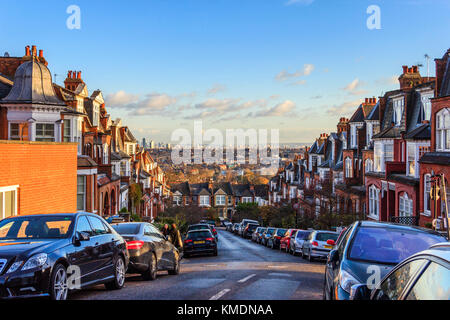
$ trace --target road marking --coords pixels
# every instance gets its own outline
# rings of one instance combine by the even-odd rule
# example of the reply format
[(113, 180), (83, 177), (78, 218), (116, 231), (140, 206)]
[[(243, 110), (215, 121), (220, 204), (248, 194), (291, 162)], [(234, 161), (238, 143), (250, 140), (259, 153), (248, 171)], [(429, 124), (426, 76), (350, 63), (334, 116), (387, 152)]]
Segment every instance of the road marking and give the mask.
[(238, 283), (243, 283), (247, 281), (255, 276), (256, 276), (256, 274), (252, 274), (238, 281)]
[(287, 268), (287, 266), (277, 265), (272, 265), (268, 266), (268, 268)]
[(230, 289), (225, 289), (221, 291), (209, 299), (210, 300), (218, 300), (223, 296), (232, 290)]

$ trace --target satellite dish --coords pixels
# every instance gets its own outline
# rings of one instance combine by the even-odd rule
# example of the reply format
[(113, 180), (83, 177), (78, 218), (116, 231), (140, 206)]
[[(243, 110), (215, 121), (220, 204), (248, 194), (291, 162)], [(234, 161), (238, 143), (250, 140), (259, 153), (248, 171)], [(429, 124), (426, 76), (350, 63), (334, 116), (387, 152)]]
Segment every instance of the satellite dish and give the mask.
[(5, 52), (4, 55), (4, 57), (10, 57), (9, 53), (7, 52)]

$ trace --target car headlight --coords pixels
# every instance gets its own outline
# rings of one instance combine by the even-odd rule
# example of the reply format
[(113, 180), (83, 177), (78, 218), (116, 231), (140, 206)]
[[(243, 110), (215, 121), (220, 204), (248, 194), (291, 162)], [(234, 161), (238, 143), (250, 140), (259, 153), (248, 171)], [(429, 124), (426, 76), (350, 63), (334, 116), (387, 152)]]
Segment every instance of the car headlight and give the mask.
[(6, 273), (11, 273), (17, 271), (20, 266), (22, 265), (23, 261), (17, 261), (13, 263), (10, 267)]
[(28, 270), (30, 269), (42, 267), (46, 262), (47, 260), (47, 254), (43, 253), (41, 253), (33, 256), (30, 259), (29, 258), (25, 264), (22, 268), (22, 270)]
[(341, 270), (339, 276), (339, 282), (342, 289), (348, 293), (350, 293), (352, 285), (360, 284), (360, 281), (359, 281), (349, 273), (343, 270)]

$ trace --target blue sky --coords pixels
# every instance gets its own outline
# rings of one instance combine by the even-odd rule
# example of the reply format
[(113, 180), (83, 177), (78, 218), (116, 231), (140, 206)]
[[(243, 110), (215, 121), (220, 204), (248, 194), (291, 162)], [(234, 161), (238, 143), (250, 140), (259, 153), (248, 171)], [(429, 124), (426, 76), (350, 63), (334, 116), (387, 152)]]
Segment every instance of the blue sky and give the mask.
[[(404, 65), (425, 64), (424, 54), (429, 54), (432, 58), (441, 57), (448, 47), (450, 2), (446, 0), (370, 0), (223, 0), (71, 1), (0, 1), (0, 54), (6, 51), (13, 56), (22, 56), (26, 45), (35, 45), (42, 49), (57, 83), (61, 83), (68, 70), (81, 70), (90, 91), (101, 89), (107, 99), (107, 108), (113, 119), (119, 117), (131, 127), (137, 137), (169, 142), (172, 131), (181, 127), (193, 130), (193, 119), (203, 119), (205, 128), (231, 129), (235, 128), (280, 129), (280, 142), (310, 142), (322, 132), (335, 131), (337, 121), (342, 116), (350, 116), (364, 97), (380, 96), (383, 92), (399, 87), (396, 81)], [(74, 4), (81, 8), (81, 30), (70, 30), (66, 27), (67, 7)], [(381, 8), (381, 30), (370, 30), (366, 27), (367, 7), (374, 4)], [(431, 61), (430, 71), (434, 75), (434, 65)], [(421, 73), (426, 75), (426, 67), (422, 67)]]

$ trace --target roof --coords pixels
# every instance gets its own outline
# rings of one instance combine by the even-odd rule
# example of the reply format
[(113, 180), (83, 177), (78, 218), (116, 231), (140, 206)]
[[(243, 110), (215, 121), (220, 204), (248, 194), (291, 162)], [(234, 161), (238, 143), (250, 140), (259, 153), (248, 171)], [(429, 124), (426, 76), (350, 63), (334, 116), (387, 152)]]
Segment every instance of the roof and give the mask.
[(349, 123), (362, 122), (363, 122), (365, 118), (363, 110), (362, 105), (360, 105), (350, 119)]
[(178, 191), (182, 194), (185, 195), (189, 195), (190, 193), (190, 189), (189, 184), (188, 182), (184, 182), (179, 184), (174, 185), (171, 187), (171, 191), (174, 193)]
[(446, 54), (447, 61), (443, 78), (442, 83), (440, 89), (439, 97), (449, 96), (450, 94), (450, 49), (446, 52), (445, 56)]
[(439, 164), (445, 165), (448, 166), (450, 162), (450, 153), (448, 152), (428, 152), (423, 155), (419, 161), (420, 163)]
[(427, 140), (431, 139), (431, 126), (427, 123), (418, 125), (415, 129), (405, 135), (406, 140), (407, 139), (422, 140)]
[(65, 103), (58, 98), (53, 87), (51, 74), (48, 68), (43, 64), (37, 61), (35, 57), (32, 57), (30, 61), (25, 62), (18, 67), (15, 73), (14, 79), (14, 83), (11, 90), (7, 96), (1, 100), (1, 102), (10, 103), (18, 103), (39, 104), (59, 106), (65, 106)]
[(77, 158), (77, 166), (80, 167), (97, 167), (97, 163), (90, 157), (85, 155), (79, 155)]
[(379, 120), (379, 100), (378, 102), (371, 111), (367, 117), (366, 120), (370, 121)]

